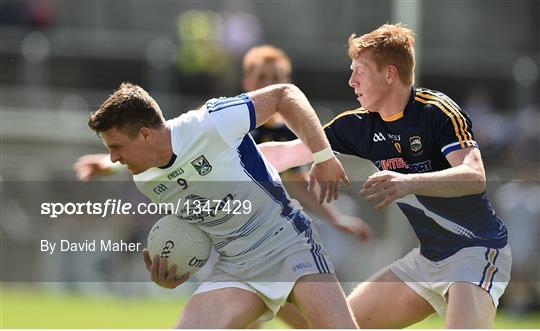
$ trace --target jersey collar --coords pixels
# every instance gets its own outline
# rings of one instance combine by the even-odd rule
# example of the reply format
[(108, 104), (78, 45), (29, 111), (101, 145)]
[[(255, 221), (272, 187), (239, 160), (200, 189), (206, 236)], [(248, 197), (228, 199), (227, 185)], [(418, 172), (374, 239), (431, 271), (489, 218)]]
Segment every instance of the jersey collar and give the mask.
[(409, 100), (403, 111), (401, 112), (388, 117), (385, 117), (381, 115), (381, 119), (386, 122), (392, 122), (398, 120), (402, 118), (414, 107), (415, 95), (415, 91), (414, 87), (411, 87), (411, 92)]
[(176, 160), (177, 156), (174, 152), (173, 153), (170, 160), (169, 161), (166, 165), (158, 167), (158, 168), (162, 169), (166, 169), (173, 165)]

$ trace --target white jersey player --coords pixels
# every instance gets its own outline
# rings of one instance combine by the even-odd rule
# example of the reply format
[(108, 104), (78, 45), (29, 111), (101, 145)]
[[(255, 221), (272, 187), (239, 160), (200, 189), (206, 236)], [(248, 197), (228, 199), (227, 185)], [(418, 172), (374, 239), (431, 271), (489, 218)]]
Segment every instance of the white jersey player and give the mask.
[[(310, 220), (298, 204), (291, 200), (281, 185), (278, 174), (259, 152), (249, 132), (266, 121), (276, 112), (281, 114), (295, 132), (314, 152), (315, 163), (310, 174), (312, 183), (317, 182), (321, 189), (320, 201), (338, 197), (339, 181), (348, 181), (338, 160), (333, 156), (316, 115), (301, 91), (293, 85), (287, 84), (272, 86), (232, 98), (211, 99), (201, 109), (189, 112), (169, 121), (164, 120), (157, 104), (141, 87), (130, 84), (124, 84), (90, 117), (89, 126), (101, 135), (110, 152), (111, 161), (126, 164), (133, 173), (138, 188), (153, 201), (170, 203), (175, 206), (171, 211), (182, 221), (190, 222), (208, 234), (220, 258), (210, 274), (185, 307), (176, 327), (186, 328), (237, 328), (246, 327), (256, 320), (270, 319), (288, 299), (302, 310), (311, 326), (321, 328), (354, 328), (355, 324), (351, 316), (342, 291), (333, 273), (333, 268)], [(186, 277), (177, 277), (174, 268), (167, 274), (166, 259), (152, 258), (144, 251), (145, 262), (153, 280), (161, 286), (173, 288), (185, 281)]]
[[(153, 201), (173, 204), (176, 210), (172, 211), (179, 219), (194, 224), (208, 234), (223, 263), (232, 267), (245, 266), (251, 267), (288, 248), (292, 242), (304, 242), (305, 238), (297, 234), (306, 232), (309, 222), (299, 205), (291, 201), (280, 183), (279, 175), (258, 151), (254, 142), (248, 132), (254, 129), (255, 123), (254, 109), (248, 96), (244, 94), (237, 97), (209, 100), (202, 109), (191, 111), (166, 122), (170, 130), (173, 155), (169, 164), (162, 167), (155, 167), (133, 176), (140, 191)], [(324, 256), (314, 252), (321, 273), (328, 272), (329, 268)], [(259, 268), (268, 267), (267, 262)]]

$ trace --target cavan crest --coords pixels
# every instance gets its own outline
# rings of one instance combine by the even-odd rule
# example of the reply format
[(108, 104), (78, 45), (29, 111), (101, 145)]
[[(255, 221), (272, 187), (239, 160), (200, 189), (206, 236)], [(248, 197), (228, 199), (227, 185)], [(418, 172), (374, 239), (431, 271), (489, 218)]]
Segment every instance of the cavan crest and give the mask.
[(191, 162), (191, 163), (201, 176), (204, 176), (211, 172), (212, 168), (212, 167), (209, 162), (204, 156), (205, 155), (202, 155), (197, 158)]

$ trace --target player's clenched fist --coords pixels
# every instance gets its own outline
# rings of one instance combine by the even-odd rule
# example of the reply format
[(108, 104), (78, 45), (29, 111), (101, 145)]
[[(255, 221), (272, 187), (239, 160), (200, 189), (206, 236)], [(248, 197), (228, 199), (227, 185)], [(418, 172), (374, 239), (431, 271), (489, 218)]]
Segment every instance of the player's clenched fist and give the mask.
[(172, 266), (169, 272), (167, 272), (167, 258), (161, 258), (156, 254), (152, 260), (149, 254), (148, 249), (143, 249), (143, 258), (145, 263), (146, 269), (150, 272), (151, 280), (160, 286), (166, 288), (173, 289), (187, 281), (190, 275), (185, 273), (183, 276), (176, 276), (177, 270), (177, 266), (175, 265)]

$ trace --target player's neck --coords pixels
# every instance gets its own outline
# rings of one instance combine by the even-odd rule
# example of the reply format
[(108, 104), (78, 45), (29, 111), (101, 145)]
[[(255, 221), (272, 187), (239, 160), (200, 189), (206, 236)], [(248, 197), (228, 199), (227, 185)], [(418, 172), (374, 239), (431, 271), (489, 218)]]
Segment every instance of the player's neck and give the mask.
[(411, 87), (405, 86), (401, 86), (395, 89), (387, 96), (385, 106), (378, 113), (384, 118), (390, 118), (394, 116), (403, 112), (409, 101), (411, 91)]
[(155, 152), (154, 163), (153, 161), (155, 167), (161, 167), (167, 165), (170, 161), (173, 155), (173, 152), (171, 138), (171, 131), (167, 124), (161, 128), (156, 131), (157, 138), (156, 140), (156, 144), (154, 147)]

